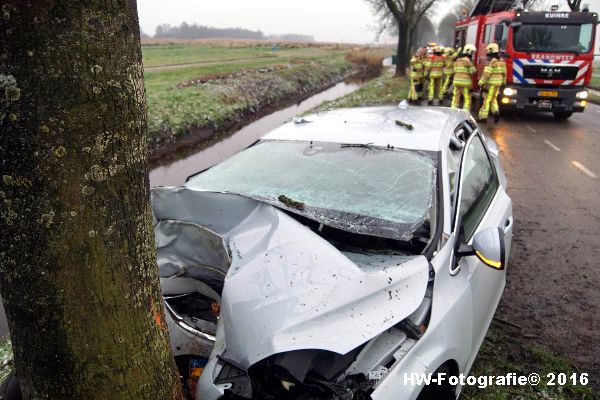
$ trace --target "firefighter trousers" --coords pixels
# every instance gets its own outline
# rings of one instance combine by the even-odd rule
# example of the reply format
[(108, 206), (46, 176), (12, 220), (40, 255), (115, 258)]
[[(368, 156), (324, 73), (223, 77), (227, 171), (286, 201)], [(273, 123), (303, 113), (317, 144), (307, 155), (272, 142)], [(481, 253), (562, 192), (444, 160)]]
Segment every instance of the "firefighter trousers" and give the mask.
[(421, 78), (410, 78), (409, 99), (410, 100), (417, 101), (419, 93), (418, 92), (418, 87), (421, 83)]
[(450, 86), (451, 85), (453, 76), (450, 74), (446, 74), (444, 78), (444, 81), (442, 91), (445, 95), (447, 93)]
[(479, 119), (487, 119), (491, 110), (492, 114), (497, 114), (499, 111), (499, 107), (497, 99), (499, 92), (499, 86), (489, 85), (488, 92), (482, 107), (479, 111), (479, 116), (478, 114)]
[(454, 85), (452, 99), (451, 108), (456, 109), (460, 108), (461, 98), (462, 96), (463, 104), (463, 110), (469, 112), (471, 107), (471, 91), (469, 87), (465, 86), (460, 86)]
[(443, 78), (439, 77), (440, 78), (430, 78), (429, 80), (428, 95), (428, 100), (431, 101), (434, 99), (435, 94), (436, 90), (436, 85), (437, 87), (437, 96), (438, 100), (443, 100), (442, 82)]

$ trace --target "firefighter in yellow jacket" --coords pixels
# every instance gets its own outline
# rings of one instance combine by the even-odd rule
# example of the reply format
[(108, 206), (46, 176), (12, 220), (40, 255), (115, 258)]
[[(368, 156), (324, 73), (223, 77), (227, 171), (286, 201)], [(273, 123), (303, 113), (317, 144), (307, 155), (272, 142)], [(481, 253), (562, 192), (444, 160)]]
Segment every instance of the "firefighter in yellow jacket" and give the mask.
[(443, 101), (442, 83), (445, 60), (442, 47), (438, 45), (434, 47), (433, 54), (429, 57), (425, 63), (425, 77), (429, 78), (428, 97), (428, 104), (432, 105), (437, 87), (437, 97), (439, 101)]
[(487, 88), (487, 95), (483, 104), (479, 112), (479, 121), (486, 121), (491, 108), (491, 111), (496, 123), (499, 119), (499, 108), (497, 98), (501, 87), (506, 85), (507, 71), (505, 62), (499, 57), (499, 46), (495, 43), (487, 44), (487, 52), (488, 62), (484, 69), (483, 74), (479, 81), (479, 86), (483, 89)]
[(468, 112), (470, 111), (471, 103), (471, 99), (472, 79), (476, 72), (476, 69), (473, 64), (472, 58), (476, 50), (475, 46), (467, 43), (457, 59), (453, 64), (453, 93), (451, 107), (456, 109), (460, 107), (461, 97), (463, 101), (463, 109)]
[(445, 97), (448, 93), (448, 90), (452, 82), (453, 76), (453, 64), (460, 52), (460, 48), (455, 52), (454, 48), (450, 47), (446, 47), (444, 50), (445, 59), (444, 72), (444, 80), (442, 90)]
[(416, 53), (414, 57), (410, 61), (410, 79), (409, 98), (409, 102), (418, 103), (419, 93), (423, 85), (425, 55), (427, 51), (423, 48), (419, 48)]

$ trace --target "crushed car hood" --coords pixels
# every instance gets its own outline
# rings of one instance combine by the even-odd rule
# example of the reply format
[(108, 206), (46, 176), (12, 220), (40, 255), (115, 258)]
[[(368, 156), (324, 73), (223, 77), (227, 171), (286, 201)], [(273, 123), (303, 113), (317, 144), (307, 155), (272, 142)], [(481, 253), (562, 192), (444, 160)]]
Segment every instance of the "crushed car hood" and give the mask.
[[(424, 297), (429, 275), (429, 264), (424, 256), (374, 255), (341, 252), (321, 237), (277, 208), (256, 200), (233, 194), (206, 192), (182, 187), (153, 189), (152, 198), (161, 277), (178, 276), (201, 276), (192, 271), (203, 266), (227, 270), (223, 285), (221, 310), (228, 358), (246, 367), (274, 354), (301, 349), (320, 349), (345, 354), (404, 319), (417, 309)], [(212, 237), (208, 246), (195, 246), (190, 238), (202, 236), (205, 232)], [(208, 261), (211, 257), (201, 253), (218, 254), (220, 241), (227, 251), (216, 261)], [(180, 222), (185, 229), (173, 229), (173, 222)], [(189, 230), (190, 226), (197, 226), (197, 233), (191, 234)], [(165, 221), (170, 229), (162, 231)], [(183, 251), (200, 255), (181, 254)], [(185, 246), (173, 244), (184, 241)], [(227, 269), (223, 262), (231, 263)]]

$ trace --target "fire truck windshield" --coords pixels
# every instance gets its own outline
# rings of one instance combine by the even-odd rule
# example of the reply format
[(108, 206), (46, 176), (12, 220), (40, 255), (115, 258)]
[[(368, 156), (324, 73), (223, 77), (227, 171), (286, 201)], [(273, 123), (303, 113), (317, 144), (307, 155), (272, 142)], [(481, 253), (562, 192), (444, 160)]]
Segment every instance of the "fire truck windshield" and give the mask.
[(529, 52), (533, 51), (540, 52), (563, 52), (586, 53), (591, 50), (593, 39), (593, 26), (590, 22), (589, 24), (525, 24), (514, 28), (513, 45), (516, 51), (520, 51)]

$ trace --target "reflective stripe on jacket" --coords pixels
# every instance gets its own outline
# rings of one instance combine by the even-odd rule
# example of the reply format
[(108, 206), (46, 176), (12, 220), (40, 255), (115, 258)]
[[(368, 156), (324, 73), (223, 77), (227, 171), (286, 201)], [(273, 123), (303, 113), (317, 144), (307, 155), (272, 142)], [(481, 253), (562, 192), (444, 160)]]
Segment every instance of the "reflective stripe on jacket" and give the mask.
[(505, 61), (494, 58), (485, 66), (483, 74), (479, 82), (479, 87), (487, 84), (495, 86), (499, 86), (506, 85), (506, 77), (507, 73)]
[(453, 66), (454, 78), (454, 85), (462, 87), (472, 87), (472, 75), (477, 71), (473, 64), (470, 58), (466, 57), (462, 57), (455, 61)]
[(453, 66), (456, 59), (456, 55), (452, 55), (450, 56), (446, 56), (445, 61), (444, 70), (444, 74), (447, 75), (452, 75), (453, 73)]
[(445, 57), (443, 56), (431, 55), (425, 63), (425, 75), (431, 78), (440, 78), (443, 76), (443, 72), (445, 61)]
[(419, 79), (423, 78), (424, 69), (424, 65), (423, 60), (419, 58), (413, 57), (410, 61), (410, 78), (415, 79)]

